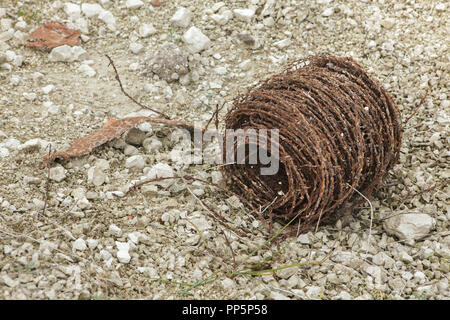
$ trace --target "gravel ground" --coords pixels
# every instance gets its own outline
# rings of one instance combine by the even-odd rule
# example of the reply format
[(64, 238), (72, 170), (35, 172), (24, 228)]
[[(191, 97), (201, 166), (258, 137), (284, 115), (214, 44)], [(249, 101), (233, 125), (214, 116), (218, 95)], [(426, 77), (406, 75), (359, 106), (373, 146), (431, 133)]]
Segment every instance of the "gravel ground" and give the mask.
[[(448, 40), (450, 18), (448, 4), (436, 1), (285, 1), (263, 0), (241, 1), (166, 1), (164, 6), (152, 6), (149, 1), (90, 0), (102, 6), (80, 6), (88, 2), (25, 1), (0, 0), (0, 299), (445, 299), (449, 299), (450, 251), (449, 126), (450, 122)], [(428, 94), (422, 107), (405, 127), (400, 162), (387, 178), (383, 188), (358, 210), (337, 215), (334, 221), (303, 234), (261, 247), (269, 235), (262, 222), (247, 214), (239, 201), (208, 185), (179, 181), (163, 181), (124, 195), (134, 181), (154, 175), (169, 176), (180, 170), (198, 178), (220, 183), (217, 167), (206, 165), (184, 165), (179, 150), (180, 140), (171, 128), (145, 124), (86, 156), (56, 165), (51, 169), (49, 184), (46, 170), (40, 170), (39, 165), (49, 143), (59, 150), (66, 148), (72, 140), (99, 128), (106, 120), (124, 117), (141, 109), (121, 93), (105, 54), (113, 57), (126, 90), (138, 100), (179, 119), (206, 124), (217, 104), (228, 103), (247, 86), (280, 70), (287, 61), (319, 53), (353, 57), (381, 81), (393, 96), (406, 120), (427, 90)], [(23, 47), (26, 35), (41, 23), (51, 20), (58, 21), (82, 32), (81, 50), (49, 53)], [(241, 270), (272, 256), (277, 255), (266, 268), (282, 268), (265, 275), (252, 275)], [(246, 234), (231, 232), (215, 220), (199, 199), (226, 218), (234, 230), (247, 229)], [(179, 282), (197, 285), (192, 287), (181, 286)]]

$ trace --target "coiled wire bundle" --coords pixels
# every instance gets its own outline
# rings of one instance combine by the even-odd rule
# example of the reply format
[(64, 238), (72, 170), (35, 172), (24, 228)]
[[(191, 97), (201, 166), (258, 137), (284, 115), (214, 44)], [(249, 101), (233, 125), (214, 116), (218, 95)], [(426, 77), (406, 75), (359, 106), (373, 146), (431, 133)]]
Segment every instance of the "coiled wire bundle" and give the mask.
[(387, 91), (375, 80), (353, 59), (330, 56), (313, 56), (290, 63), (283, 72), (260, 82), (235, 98), (225, 120), (226, 129), (279, 129), (279, 142), (275, 146), (279, 151), (279, 171), (273, 175), (261, 175), (262, 163), (252, 164), (225, 163), (221, 170), (230, 181), (233, 191), (245, 198), (247, 203), (265, 219), (281, 218), (287, 221), (298, 216), (298, 230), (305, 230), (315, 222), (324, 220), (349, 200), (355, 200), (356, 190), (369, 196), (380, 184), (384, 175), (398, 160), (401, 137), (401, 128), (398, 109)]

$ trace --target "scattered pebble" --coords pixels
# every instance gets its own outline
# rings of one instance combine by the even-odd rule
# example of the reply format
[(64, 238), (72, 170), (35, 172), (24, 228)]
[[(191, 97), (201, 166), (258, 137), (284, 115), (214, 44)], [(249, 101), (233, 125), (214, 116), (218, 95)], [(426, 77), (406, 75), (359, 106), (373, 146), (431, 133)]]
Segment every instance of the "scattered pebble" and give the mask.
[(182, 7), (177, 9), (177, 10), (170, 20), (170, 21), (173, 25), (177, 27), (184, 28), (188, 27), (191, 21), (191, 17), (192, 15), (189, 9)]
[(187, 30), (183, 35), (182, 39), (186, 44), (187, 48), (190, 53), (197, 53), (207, 49), (211, 46), (211, 42), (209, 38), (201, 32), (201, 30), (194, 26), (193, 26)]

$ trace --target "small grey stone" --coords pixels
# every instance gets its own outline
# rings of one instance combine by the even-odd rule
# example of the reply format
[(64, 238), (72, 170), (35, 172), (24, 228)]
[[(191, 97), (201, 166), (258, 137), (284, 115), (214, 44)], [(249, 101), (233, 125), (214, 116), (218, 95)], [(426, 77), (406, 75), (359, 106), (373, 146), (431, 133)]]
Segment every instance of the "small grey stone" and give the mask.
[(137, 128), (132, 128), (126, 133), (125, 137), (125, 141), (126, 143), (138, 146), (142, 144), (146, 137), (146, 133), (142, 131)]

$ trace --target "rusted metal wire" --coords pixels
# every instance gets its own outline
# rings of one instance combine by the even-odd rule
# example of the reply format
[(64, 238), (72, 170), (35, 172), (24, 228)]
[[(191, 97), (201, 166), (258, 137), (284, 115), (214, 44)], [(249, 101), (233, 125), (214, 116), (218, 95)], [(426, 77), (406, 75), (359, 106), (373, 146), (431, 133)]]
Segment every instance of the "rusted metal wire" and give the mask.
[(318, 221), (323, 221), (349, 201), (354, 203), (358, 196), (354, 189), (368, 196), (379, 186), (385, 174), (398, 160), (402, 132), (398, 108), (388, 93), (378, 81), (374, 79), (353, 59), (330, 56), (313, 56), (290, 63), (283, 72), (260, 82), (235, 98), (232, 109), (227, 113), (225, 121), (226, 129), (279, 129), (279, 171), (274, 175), (261, 175), (259, 170), (262, 165), (230, 164), (220, 167), (223, 173), (231, 183), (232, 189), (247, 198), (253, 208), (271, 206), (264, 213), (264, 219), (272, 222), (275, 217), (287, 221), (298, 215), (298, 230), (305, 230)]

